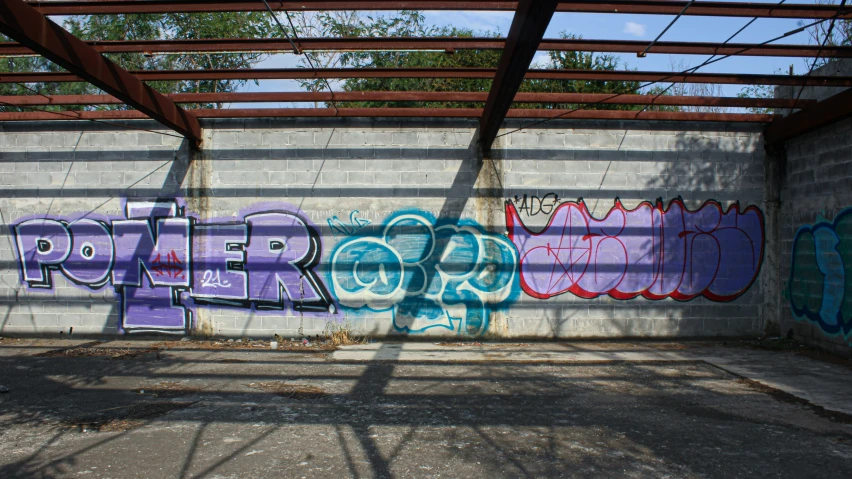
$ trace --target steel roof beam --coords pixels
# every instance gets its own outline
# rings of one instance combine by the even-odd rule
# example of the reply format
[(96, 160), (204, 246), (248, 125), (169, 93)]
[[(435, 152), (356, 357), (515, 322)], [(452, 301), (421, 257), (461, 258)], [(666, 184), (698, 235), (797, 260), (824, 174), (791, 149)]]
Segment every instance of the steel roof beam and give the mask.
[[(481, 103), (487, 100), (488, 92), (428, 92), (406, 91), (356, 91), (352, 92), (335, 92), (333, 98), (330, 92), (249, 92), (189, 93), (167, 94), (168, 98), (177, 103), (229, 103), (320, 102), (324, 101), (349, 102), (373, 101), (377, 102), (398, 101), (421, 102), (464, 102)], [(537, 103), (600, 104), (721, 107), (750, 108), (801, 108), (814, 104), (816, 100), (792, 99), (725, 97), (625, 94), (617, 95), (609, 93), (522, 93), (515, 94), (512, 103)], [(123, 104), (121, 100), (110, 95), (85, 94), (81, 95), (12, 95), (0, 96), (0, 103), (9, 105), (32, 106), (65, 105), (90, 105)]]
[[(358, 117), (433, 118), (481, 118), (482, 109), (471, 108), (340, 108), (336, 110), (332, 108), (260, 108), (258, 109), (196, 109), (187, 111), (195, 114), (197, 118), (289, 118), (312, 117)], [(740, 123), (768, 123), (776, 116), (765, 114), (683, 112), (649, 111), (599, 110), (570, 110), (510, 109), (505, 118), (550, 118), (558, 116), (562, 119), (669, 121), (733, 122)], [(148, 119), (147, 115), (135, 110), (100, 110), (76, 112), (0, 112), (0, 121), (90, 120), (131, 120)]]
[(196, 118), (179, 107), (176, 104), (106, 58), (37, 11), (20, 0), (0, 0), (0, 32), (13, 39), (78, 76), (117, 98), (155, 120), (176, 131), (197, 144), (201, 139), (201, 127)]
[[(261, 69), (172, 70), (134, 70), (129, 72), (143, 81), (178, 81), (235, 79), (240, 80), (297, 79), (322, 78), (332, 79), (365, 78), (441, 78), (492, 79), (497, 69), (483, 68), (342, 68), (311, 69), (303, 68)], [(852, 87), (852, 76), (815, 76), (712, 73), (681, 74), (665, 72), (641, 71), (567, 70), (528, 70), (525, 80), (541, 79), (595, 81), (626, 81), (676, 83), (697, 83), (810, 86), (837, 87)], [(83, 81), (77, 76), (69, 73), (59, 72), (8, 73), (0, 72), (0, 83), (67, 82)]]
[[(45, 15), (79, 15), (102, 14), (218, 12), (243, 11), (265, 11), (263, 3), (256, 0), (73, 0), (43, 1), (29, 0), (29, 4)], [(451, 1), (415, 0), (375, 0), (363, 1), (341, 0), (270, 1), (273, 9), (293, 11), (345, 10), (482, 10), (515, 11), (518, 2), (483, 0)], [(764, 4), (748, 2), (699, 1), (683, 15), (700, 16), (751, 17), (770, 18), (798, 18), (820, 19), (829, 18), (836, 14), (838, 8), (834, 5), (804, 4)], [(556, 12), (643, 14), (674, 15), (682, 10), (687, 1), (653, 0), (563, 1), (558, 4)], [(852, 18), (851, 12), (839, 18)]]
[(852, 116), (852, 89), (849, 89), (800, 110), (785, 117), (778, 117), (764, 130), (764, 139), (767, 144), (773, 147), (779, 147), (789, 140), (801, 135)]
[[(286, 39), (269, 38), (265, 39), (189, 39), (167, 40), (101, 41), (87, 42), (93, 49), (101, 53), (142, 53), (146, 54), (231, 52), (292, 52), (292, 47)], [(394, 38), (299, 38), (300, 48), (306, 51), (379, 51), (402, 50), (431, 50), (447, 52), (464, 49), (487, 50), (503, 49), (506, 41), (498, 38), (398, 37)], [(832, 46), (822, 48), (818, 45), (756, 44), (725, 44), (709, 42), (658, 42), (647, 52), (659, 54), (733, 55), (754, 56), (852, 58), (852, 46)], [(576, 51), (634, 53), (642, 52), (647, 46), (647, 42), (614, 40), (558, 39), (543, 39), (537, 47), (542, 51)], [(24, 56), (33, 54), (33, 50), (23, 45), (8, 42), (0, 44), (0, 56)]]
[(502, 123), (538, 49), (558, 3), (556, 0), (520, 0), (518, 4), (505, 44), (480, 121), (479, 142), (483, 152), (489, 152)]

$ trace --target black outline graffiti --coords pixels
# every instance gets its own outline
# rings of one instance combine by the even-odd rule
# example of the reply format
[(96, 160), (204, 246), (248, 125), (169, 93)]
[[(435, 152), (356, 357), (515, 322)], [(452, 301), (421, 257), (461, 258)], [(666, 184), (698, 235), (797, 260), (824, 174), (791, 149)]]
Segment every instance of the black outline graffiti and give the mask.
[[(541, 197), (534, 195), (529, 195), (525, 194), (521, 197), (515, 195), (513, 203), (516, 205), (521, 204), (515, 208), (520, 212), (525, 211), (526, 215), (531, 217), (540, 214), (549, 215), (557, 208), (560, 203), (560, 199), (557, 194), (553, 192), (549, 192)], [(545, 201), (552, 196), (552, 203), (545, 204)], [(537, 201), (538, 209), (533, 208)], [(544, 211), (545, 206), (549, 207), (548, 211)]]
[[(193, 305), (205, 305), (260, 310), (284, 310), (288, 303), (294, 312), (336, 313), (334, 303), (325, 285), (315, 270), (322, 253), (320, 236), (314, 227), (299, 214), (288, 209), (273, 209), (253, 212), (244, 215), (241, 222), (215, 223), (198, 223), (195, 218), (186, 216), (186, 209), (175, 200), (163, 201), (127, 201), (124, 208), (125, 218), (111, 220), (112, 225), (104, 221), (88, 218), (69, 220), (46, 218), (30, 218), (19, 222), (11, 227), (15, 243), (20, 279), (30, 287), (48, 290), (54, 287), (52, 279), (55, 270), (75, 285), (96, 291), (111, 283), (120, 304), (121, 316), (121, 328), (128, 332), (158, 332), (181, 333), (192, 325)], [(311, 288), (318, 299), (307, 301), (292, 294), (279, 281), (277, 301), (250, 300), (251, 272), (246, 268), (251, 237), (250, 217), (269, 214), (281, 214), (292, 218), (307, 234), (307, 250), (302, 257), (289, 262), (299, 275), (299, 280), (308, 283), (300, 288)], [(180, 219), (186, 221), (186, 257), (181, 284), (163, 284), (160, 277), (155, 278), (151, 271), (156, 269), (143, 252), (135, 251), (130, 260), (137, 262), (136, 284), (126, 281), (133, 276), (124, 274), (121, 284), (115, 281), (116, 252), (114, 225), (145, 222), (153, 250), (157, 251), (162, 226), (167, 219)], [(196, 230), (211, 229), (230, 225), (236, 227), (242, 226), (245, 232), (244, 241), (226, 240), (221, 253), (214, 251), (213, 255), (227, 253), (224, 263), (227, 271), (244, 275), (244, 289), (242, 298), (196, 295), (195, 286), (194, 254)], [(63, 265), (77, 247), (72, 230), (73, 224), (81, 221), (90, 221), (100, 227), (109, 237), (111, 246), (110, 259), (103, 279), (96, 282), (85, 282), (68, 272)], [(40, 221), (61, 226), (68, 242), (68, 249), (62, 258), (47, 264), (38, 262), (42, 281), (27, 280), (25, 250), (18, 228), (32, 221)], [(127, 324), (128, 294), (133, 292), (127, 288), (169, 288), (170, 306), (183, 308), (185, 321), (181, 329), (163, 326), (136, 326)], [(83, 242), (79, 247), (92, 246), (89, 242)], [(286, 247), (286, 241), (281, 239), (282, 248)], [(83, 250), (79, 254), (85, 258)]]

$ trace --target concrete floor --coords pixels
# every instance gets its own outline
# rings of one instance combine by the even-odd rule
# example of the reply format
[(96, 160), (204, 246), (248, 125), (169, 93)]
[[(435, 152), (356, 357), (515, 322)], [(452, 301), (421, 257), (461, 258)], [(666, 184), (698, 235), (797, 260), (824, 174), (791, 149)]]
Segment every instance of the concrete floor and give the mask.
[[(143, 342), (99, 345), (88, 355), (49, 353), (72, 342), (0, 341), (0, 383), (11, 391), (0, 395), (0, 478), (99, 477), (126, 478), (221, 477), (418, 477), (767, 477), (852, 477), (852, 422), (848, 416), (825, 411), (796, 397), (776, 392), (695, 357), (586, 360), (565, 348), (635, 354), (644, 351), (724, 357), (741, 354), (766, 354), (765, 362), (750, 366), (772, 378), (791, 360), (792, 354), (744, 351), (720, 345), (679, 346), (621, 344), (484, 346), (495, 360), (426, 357), (470, 346), (421, 346), (422, 357), (390, 360), (344, 357), (354, 351), (393, 351), (394, 345), (367, 345), (330, 353), (310, 350), (209, 349), (196, 343), (173, 343), (156, 352)], [(830, 389), (848, 386), (845, 366), (813, 361), (825, 370), (815, 383), (800, 383), (802, 389)], [(540, 362), (519, 359), (525, 354), (558, 354), (563, 355)]]

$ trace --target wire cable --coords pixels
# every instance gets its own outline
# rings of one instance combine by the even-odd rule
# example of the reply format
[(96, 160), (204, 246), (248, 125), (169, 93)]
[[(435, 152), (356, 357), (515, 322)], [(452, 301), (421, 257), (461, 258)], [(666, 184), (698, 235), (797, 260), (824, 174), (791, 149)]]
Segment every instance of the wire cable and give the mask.
[[(753, 18), (725, 40), (722, 45), (726, 44), (736, 37), (756, 21), (758, 17)], [(713, 61), (718, 54), (713, 54), (701, 64), (695, 67), (695, 69), (685, 74), (685, 79), (697, 71), (697, 70)], [(673, 83), (653, 97), (656, 100), (674, 87), (675, 83)], [(768, 11), (771, 12), (777, 7), (785, 3), (787, 0), (782, 0)], [(646, 111), (650, 105), (645, 105), (640, 111), (640, 113)]]
[[(297, 30), (293, 23), (288, 11), (283, 10), (291, 27), (295, 41), (288, 35), (286, 29), (277, 17), (267, 1), (268, 0), (262, 0), (267, 9), (282, 33), (294, 48), (294, 53), (304, 55), (304, 56), (312, 70), (317, 73), (318, 68), (316, 67), (311, 59), (309, 54), (300, 48), (300, 43)], [(339, 110), (334, 99), (335, 92), (334, 91), (326, 78), (322, 78), (322, 80), (331, 95), (330, 103), (338, 114)], [(299, 46), (296, 45), (298, 41)]]
[[(798, 101), (803, 91), (806, 86), (807, 80), (813, 72), (823, 50), (828, 41), (831, 37), (835, 24), (835, 19), (832, 19), (826, 34), (815, 57), (813, 62), (804, 78), (803, 84), (800, 88), (795, 100)], [(845, 5), (847, 0), (843, 0), (839, 6), (841, 10)]]
[[(287, 33), (286, 30), (271, 8), (267, 0), (262, 0), (268, 11), (286, 39), (287, 39), (293, 48), (294, 53), (298, 54), (302, 53), (301, 49), (297, 46)], [(295, 28), (294, 33), (295, 35)]]
[(693, 3), (694, 5), (695, 0), (690, 0), (684, 7), (677, 15), (647, 47), (641, 52), (637, 53), (637, 57), (644, 58), (646, 55), (649, 49), (653, 47), (656, 42), (668, 31), (687, 10)]
[[(677, 76), (693, 74), (699, 68), (740, 54), (751, 49), (769, 44), (801, 32), (809, 28), (825, 22), (836, 19), (842, 15), (852, 12), (852, 9), (840, 10), (834, 15), (828, 18), (822, 19), (803, 26), (766, 41), (743, 48), (737, 51), (703, 63), (701, 65), (668, 75), (658, 80), (652, 81), (639, 86), (636, 90), (656, 84)], [(518, 132), (565, 116), (581, 109), (582, 107), (600, 104), (629, 93), (615, 93), (610, 97), (604, 98), (595, 102), (589, 102), (581, 104), (576, 108), (569, 110), (558, 115), (535, 122), (504, 133), (496, 136), (497, 138)]]
[(10, 107), (17, 108), (21, 110), (28, 110), (36, 112), (56, 114), (56, 115), (75, 120), (86, 121), (132, 130), (142, 131), (184, 139), (184, 136), (158, 131), (133, 126), (129, 125), (102, 120), (89, 118), (83, 118), (74, 112), (67, 110), (49, 110), (23, 105), (15, 105), (4, 101), (0, 101), (0, 104)]

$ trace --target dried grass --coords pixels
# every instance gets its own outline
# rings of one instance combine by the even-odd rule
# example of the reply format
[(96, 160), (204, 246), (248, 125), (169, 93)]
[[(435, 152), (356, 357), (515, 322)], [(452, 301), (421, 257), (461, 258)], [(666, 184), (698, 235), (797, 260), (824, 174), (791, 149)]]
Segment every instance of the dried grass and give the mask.
[(74, 348), (50, 350), (36, 355), (38, 357), (104, 357), (108, 359), (123, 360), (130, 359), (134, 359), (147, 354), (156, 352), (158, 348), (110, 348), (88, 347), (78, 347)]
[(144, 425), (146, 421), (178, 409), (186, 408), (195, 402), (153, 402), (113, 408), (99, 411), (87, 415), (61, 422), (60, 425), (67, 428), (73, 428), (82, 431), (112, 432), (129, 430)]
[(305, 399), (315, 399), (328, 395), (322, 388), (314, 386), (297, 384), (290, 384), (279, 381), (264, 382), (252, 383), (247, 385), (248, 387), (288, 398), (300, 400)]
[(330, 321), (326, 323), (323, 334), (324, 339), (330, 342), (334, 346), (357, 344), (364, 344), (368, 342), (368, 336), (356, 332), (351, 322), (347, 320), (343, 322)]
[(202, 391), (202, 388), (187, 385), (176, 382), (164, 381), (149, 387), (140, 388), (140, 393), (143, 389), (147, 395), (148, 392), (158, 398), (165, 398), (178, 397), (196, 393)]

